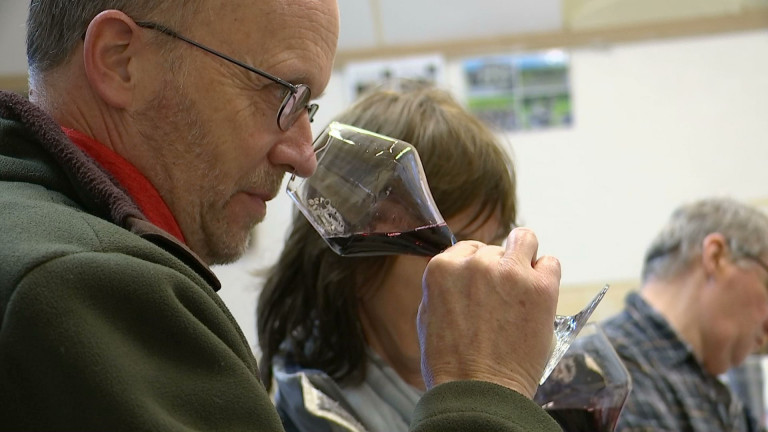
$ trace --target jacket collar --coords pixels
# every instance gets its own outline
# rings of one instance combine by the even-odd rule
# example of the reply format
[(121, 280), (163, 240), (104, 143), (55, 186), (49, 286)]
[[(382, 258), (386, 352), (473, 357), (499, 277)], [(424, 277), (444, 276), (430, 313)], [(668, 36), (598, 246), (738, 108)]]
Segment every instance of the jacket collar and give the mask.
[(367, 432), (366, 428), (353, 416), (337, 384), (327, 375), (323, 372), (318, 370), (304, 370), (288, 371), (282, 368), (282, 360), (277, 360), (273, 369), (275, 381), (278, 389), (275, 396), (275, 403), (278, 410), (285, 414), (300, 430), (312, 430), (320, 432), (342, 431), (347, 432)]
[(17, 122), (24, 126), (30, 138), (53, 158), (73, 188), (67, 190), (76, 195), (70, 197), (91, 213), (126, 229), (153, 243), (181, 259), (217, 291), (220, 289), (220, 283), (212, 271), (193, 251), (169, 234), (150, 223), (135, 203), (114, 178), (68, 139), (60, 127), (50, 115), (18, 94), (0, 91), (0, 117)]
[(682, 363), (692, 361), (698, 363), (691, 347), (683, 341), (665, 318), (641, 297), (639, 293), (635, 292), (627, 296), (626, 303), (626, 310), (629, 315), (640, 328), (641, 332), (654, 343), (643, 346), (649, 357), (661, 368), (672, 368)]

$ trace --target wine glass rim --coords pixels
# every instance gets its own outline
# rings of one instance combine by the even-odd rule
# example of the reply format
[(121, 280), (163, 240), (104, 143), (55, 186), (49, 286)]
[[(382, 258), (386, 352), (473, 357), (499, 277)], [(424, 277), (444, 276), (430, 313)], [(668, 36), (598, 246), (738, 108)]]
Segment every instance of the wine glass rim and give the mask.
[(389, 136), (371, 131), (367, 129), (360, 128), (349, 124), (333, 121), (328, 126), (318, 137), (318, 138), (322, 137), (326, 133), (336, 139), (352, 144), (355, 142), (341, 135), (341, 131), (346, 130), (361, 134), (366, 135), (389, 142), (393, 144), (400, 142), (406, 143), (399, 139)]

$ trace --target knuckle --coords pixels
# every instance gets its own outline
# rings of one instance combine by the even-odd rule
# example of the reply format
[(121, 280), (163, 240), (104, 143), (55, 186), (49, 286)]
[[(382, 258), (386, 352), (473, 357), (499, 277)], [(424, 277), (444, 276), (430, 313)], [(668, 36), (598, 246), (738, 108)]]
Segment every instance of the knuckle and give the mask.
[(548, 256), (548, 258), (557, 269), (560, 270), (561, 266), (560, 260), (556, 257), (552, 256)]
[(514, 230), (516, 235), (526, 239), (535, 239), (536, 237), (535, 233), (534, 232), (531, 228), (525, 227), (519, 227)]
[(427, 264), (426, 271), (429, 272), (442, 272), (447, 270), (451, 268), (454, 264), (454, 260), (451, 259), (444, 254), (438, 254), (430, 259)]

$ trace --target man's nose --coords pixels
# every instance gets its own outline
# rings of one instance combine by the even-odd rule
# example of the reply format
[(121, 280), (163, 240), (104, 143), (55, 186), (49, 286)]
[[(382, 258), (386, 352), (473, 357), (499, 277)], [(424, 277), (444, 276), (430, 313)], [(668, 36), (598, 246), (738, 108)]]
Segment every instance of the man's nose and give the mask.
[(317, 166), (317, 162), (314, 151), (312, 147), (313, 140), (311, 127), (307, 116), (305, 115), (298, 119), (294, 125), (287, 131), (283, 135), (282, 140), (270, 151), (270, 160), (273, 165), (282, 167), (286, 172), (290, 172), (302, 177), (310, 177), (315, 171)]

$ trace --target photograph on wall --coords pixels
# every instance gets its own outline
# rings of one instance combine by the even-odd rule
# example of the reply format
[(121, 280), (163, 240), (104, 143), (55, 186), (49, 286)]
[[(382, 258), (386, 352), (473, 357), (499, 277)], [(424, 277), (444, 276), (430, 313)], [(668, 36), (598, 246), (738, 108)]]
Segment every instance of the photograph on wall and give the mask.
[(444, 86), (446, 78), (445, 61), (441, 55), (428, 55), (359, 62), (349, 62), (344, 69), (344, 78), (347, 91), (347, 98), (349, 102), (353, 102), (362, 94), (371, 89), (384, 85), (396, 86), (398, 91), (411, 83), (418, 85), (425, 83), (438, 86)]
[(560, 49), (537, 53), (484, 57), (463, 60), (462, 67), (466, 82), (466, 102), (469, 110), (497, 129), (508, 131), (525, 130), (569, 126), (573, 121), (569, 75), (569, 61), (567, 53)]

